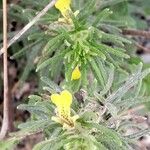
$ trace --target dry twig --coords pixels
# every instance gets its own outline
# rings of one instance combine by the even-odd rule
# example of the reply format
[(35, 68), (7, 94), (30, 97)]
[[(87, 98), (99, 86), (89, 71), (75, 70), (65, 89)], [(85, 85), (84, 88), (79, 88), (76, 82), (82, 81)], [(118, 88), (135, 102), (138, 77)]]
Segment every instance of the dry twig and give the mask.
[[(40, 18), (45, 15), (48, 10), (54, 6), (57, 0), (52, 0), (42, 11), (37, 14), (38, 15), (34, 17), (31, 22), (30, 22), (19, 32), (8, 42), (7, 47), (8, 48), (13, 44), (25, 33), (38, 21), (39, 21)], [(4, 49), (3, 47), (0, 51), (0, 56), (3, 52), (4, 54)]]
[(137, 48), (142, 50), (147, 53), (150, 53), (150, 49), (139, 44), (140, 43), (136, 43), (134, 44), (138, 47)]
[(150, 39), (150, 32), (148, 31), (139, 30), (131, 29), (123, 29), (122, 32), (124, 35), (128, 35), (137, 36), (142, 36), (148, 39)]
[(0, 135), (0, 139), (3, 139), (12, 128), (13, 126), (11, 111), (11, 103), (9, 97), (8, 79), (8, 70), (7, 53), (7, 0), (3, 0), (3, 47), (4, 51), (3, 58), (3, 68), (4, 72), (3, 70), (4, 89), (3, 102), (4, 102), (3, 109), (3, 119), (1, 131)]
[[(150, 39), (150, 31), (137, 30), (133, 29), (123, 29), (122, 32), (124, 35), (138, 36), (141, 37), (141, 36), (145, 38)], [(136, 43), (134, 44), (138, 47), (137, 48), (141, 49), (145, 52), (150, 53), (150, 49), (143, 46), (138, 43)]]

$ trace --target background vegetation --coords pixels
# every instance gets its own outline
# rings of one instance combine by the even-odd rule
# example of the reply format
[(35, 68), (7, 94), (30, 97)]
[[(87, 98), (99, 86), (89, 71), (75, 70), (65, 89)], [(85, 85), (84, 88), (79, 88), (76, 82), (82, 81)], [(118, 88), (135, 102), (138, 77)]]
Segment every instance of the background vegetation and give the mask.
[[(14, 128), (20, 131), (10, 134), (8, 139), (0, 143), (3, 149), (12, 149), (12, 145), (18, 144), (23, 139), (29, 138), (28, 135), (33, 134), (38, 135), (38, 144), (34, 146), (34, 150), (52, 149), (61, 150), (75, 150), (79, 149), (84, 150), (95, 150), (100, 149), (105, 150), (148, 149), (150, 145), (143, 145), (141, 141), (149, 132), (149, 123), (148, 123), (150, 103), (150, 75), (149, 62), (147, 63), (146, 58), (150, 50), (149, 42), (150, 36), (149, 29), (150, 1), (144, 0), (76, 0), (72, 0), (70, 16), (72, 23), (60, 22), (57, 20), (62, 17), (61, 13), (54, 7), (49, 10), (44, 16), (8, 49), (10, 98), (13, 102), (14, 114)], [(9, 9), (8, 14), (9, 19), (8, 34), (8, 38), (10, 39), (29, 22), (50, 2), (47, 0), (42, 0), (31, 1), (33, 0), (19, 1), (10, 1), (8, 5)], [(51, 101), (50, 94), (59, 93), (66, 89), (72, 93), (73, 99), (71, 110), (71, 116), (75, 115), (79, 116), (74, 129), (63, 129), (62, 125), (53, 121), (50, 117), (55, 116), (55, 106)], [(72, 72), (76, 66), (80, 66), (81, 78), (77, 80), (71, 80)], [(3, 92), (3, 76), (1, 76), (0, 87), (0, 93)], [(2, 47), (2, 28), (1, 26), (0, 44)], [(74, 15), (75, 11), (79, 11), (78, 16)], [(1, 94), (1, 103), (3, 102), (3, 98)], [(2, 7), (0, 13), (2, 15)], [(0, 69), (2, 74), (2, 66)], [(31, 147), (36, 143), (32, 143)]]

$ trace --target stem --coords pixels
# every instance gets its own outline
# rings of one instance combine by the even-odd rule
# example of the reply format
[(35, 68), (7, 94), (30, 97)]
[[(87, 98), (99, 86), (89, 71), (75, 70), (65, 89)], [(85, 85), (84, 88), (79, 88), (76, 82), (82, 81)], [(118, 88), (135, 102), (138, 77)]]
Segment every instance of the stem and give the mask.
[(4, 87), (3, 104), (4, 102), (3, 111), (3, 119), (1, 131), (0, 135), (0, 139), (3, 139), (12, 128), (12, 123), (13, 125), (11, 114), (11, 104), (9, 99), (9, 95), (8, 80), (8, 70), (7, 53), (7, 0), (3, 0), (3, 47), (4, 51), (3, 58), (3, 74), (4, 82), (3, 80)]
[[(57, 0), (52, 0), (42, 11), (37, 14), (37, 16), (35, 16), (31, 22), (30, 22), (19, 32), (8, 42), (7, 48), (8, 48), (13, 44), (26, 32), (38, 21), (41, 17), (45, 15), (48, 10), (54, 6)], [(3, 52), (4, 54), (4, 49), (3, 47), (0, 51), (0, 56)]]
[(128, 35), (137, 36), (142, 36), (148, 39), (150, 38), (150, 32), (148, 31), (139, 30), (131, 29), (123, 29), (122, 32), (124, 35)]
[(138, 48), (142, 50), (147, 53), (150, 53), (150, 49), (139, 44), (140, 43), (135, 43), (135, 44), (137, 47)]

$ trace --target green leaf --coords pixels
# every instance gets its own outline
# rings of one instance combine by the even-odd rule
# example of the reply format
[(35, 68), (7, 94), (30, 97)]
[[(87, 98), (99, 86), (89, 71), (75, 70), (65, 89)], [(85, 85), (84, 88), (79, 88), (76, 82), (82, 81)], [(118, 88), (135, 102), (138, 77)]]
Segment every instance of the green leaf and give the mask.
[(59, 92), (63, 91), (62, 90), (59, 86), (48, 78), (46, 77), (41, 77), (41, 80), (47, 85), (55, 92), (53, 93)]
[(30, 131), (34, 132), (40, 130), (42, 130), (46, 128), (52, 124), (52, 125), (55, 123), (52, 123), (52, 120), (48, 119), (47, 120), (43, 119), (44, 120), (39, 119), (41, 120), (33, 121), (29, 121), (25, 123), (20, 124), (18, 127), (18, 128), (23, 130), (26, 131), (30, 132)]
[(107, 94), (107, 93), (110, 89), (113, 83), (114, 77), (114, 70), (115, 72), (114, 68), (115, 69), (113, 65), (111, 63), (110, 67), (110, 71), (109, 75), (108, 80), (105, 87), (104, 88), (100, 93), (102, 96), (106, 94)]
[(108, 102), (112, 102), (111, 103), (115, 101), (116, 99), (120, 99), (129, 89), (137, 84), (139, 80), (141, 80), (147, 76), (150, 72), (150, 69), (146, 69), (145, 71), (141, 72), (142, 66), (142, 64), (137, 65), (139, 66), (138, 69), (135, 74), (132, 75), (127, 79), (125, 84), (116, 91), (109, 96), (106, 101)]
[(10, 57), (11, 59), (15, 59), (20, 57), (24, 54), (25, 54), (27, 50), (29, 50), (34, 46), (40, 42), (41, 42), (41, 39), (37, 40), (34, 42), (30, 44), (29, 44), (21, 49)]
[(90, 49), (89, 55), (90, 54), (96, 53), (100, 58), (102, 58), (104, 60), (106, 60), (106, 57), (104, 53), (99, 49), (98, 48), (91, 45), (90, 46), (90, 42), (88, 45)]
[(20, 81), (21, 83), (25, 81), (27, 78), (30, 72), (34, 67), (35, 62), (34, 64), (34, 62), (36, 58), (39, 54), (40, 50), (41, 50), (40, 47), (42, 47), (43, 43), (38, 43), (38, 44), (32, 47), (32, 51), (28, 54), (27, 54), (26, 58), (27, 56), (27, 62), (24, 70), (20, 78)]
[(34, 103), (37, 102), (42, 101), (42, 98), (40, 96), (36, 95), (30, 95), (28, 98), (31, 100), (30, 103)]
[(86, 127), (95, 128), (99, 131), (98, 132), (95, 136), (97, 137), (96, 139), (103, 144), (105, 143), (104, 147), (105, 146), (107, 149), (108, 145), (110, 149), (111, 145), (112, 144), (120, 149), (121, 149), (122, 146), (123, 148), (123, 140), (121, 139), (119, 134), (111, 129), (108, 128), (102, 125), (94, 123), (90, 123), (86, 122)]
[(94, 59), (90, 58), (92, 59), (87, 62), (91, 65), (90, 66), (92, 71), (98, 82), (98, 83), (104, 87), (104, 82), (105, 84), (104, 80), (103, 76), (102, 78), (101, 67), (100, 69)]
[(130, 44), (133, 43), (131, 41), (126, 39), (122, 37), (121, 36), (121, 35), (108, 34), (108, 33), (103, 32), (99, 31), (100, 33), (101, 35), (102, 33), (102, 40), (105, 40), (105, 42), (111, 42), (115, 44), (117, 42), (121, 42), (122, 44), (122, 42)]
[(111, 14), (114, 12), (110, 11), (110, 10), (111, 9), (107, 8), (105, 9), (100, 12), (99, 13), (96, 17), (95, 22), (94, 20), (93, 26), (98, 26), (96, 25), (100, 23), (98, 22), (100, 22), (106, 18)]
[(89, 1), (84, 5), (80, 11), (79, 17), (80, 21), (80, 22), (84, 22), (89, 15), (95, 10), (96, 0), (91, 0)]
[(51, 139), (46, 140), (41, 142), (34, 146), (33, 150), (47, 150), (48, 147), (48, 150), (58, 150), (63, 147), (64, 143), (65, 143), (67, 142), (63, 139), (67, 139), (67, 135), (61, 135), (61, 136)]
[(30, 112), (32, 114), (38, 115), (36, 116), (44, 119), (48, 119), (50, 117), (50, 113), (52, 116), (52, 114), (51, 110), (50, 110), (43, 105), (42, 106), (40, 102), (40, 105), (38, 105), (38, 103), (33, 104), (35, 105), (31, 104), (21, 104), (16, 108), (22, 110), (26, 110)]
[(63, 53), (61, 53), (53, 57), (43, 61), (40, 65), (39, 63), (36, 70), (37, 73), (40, 69), (41, 70), (46, 67), (50, 65), (52, 65), (52, 63), (56, 62), (61, 58), (59, 57), (63, 57)]
[(63, 35), (61, 34), (59, 35), (58, 35), (50, 40), (48, 42), (44, 48), (43, 51), (51, 51), (55, 49), (52, 47), (56, 46), (54, 47), (59, 47), (61, 40), (62, 42)]
[(98, 46), (100, 50), (105, 51), (119, 57), (124, 58), (129, 58), (131, 57), (123, 52), (121, 51), (123, 50), (119, 51), (119, 47), (117, 50), (117, 48), (113, 48), (103, 44), (98, 44), (100, 45), (96, 45)]

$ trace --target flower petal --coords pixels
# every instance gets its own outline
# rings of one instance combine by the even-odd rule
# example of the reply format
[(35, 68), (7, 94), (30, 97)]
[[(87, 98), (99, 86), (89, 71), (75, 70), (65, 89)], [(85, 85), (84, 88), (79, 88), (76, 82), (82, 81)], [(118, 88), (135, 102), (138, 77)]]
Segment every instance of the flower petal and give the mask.
[(68, 10), (66, 9), (70, 9), (71, 0), (57, 0), (56, 5), (55, 3), (55, 7), (61, 11), (62, 12)]
[(68, 11), (72, 9), (70, 9), (71, 0), (58, 0), (55, 5), (56, 8), (59, 9), (59, 10), (63, 16), (64, 18), (69, 19)]
[(52, 102), (57, 106), (61, 105), (61, 96), (58, 94), (52, 94), (51, 97)]
[(64, 105), (64, 107), (67, 106), (67, 107), (71, 105), (72, 103), (72, 95), (69, 91), (65, 90), (63, 91), (62, 91), (60, 95)]
[(75, 66), (77, 67), (73, 70), (71, 80), (76, 80), (80, 79), (81, 75), (81, 73), (78, 66)]

